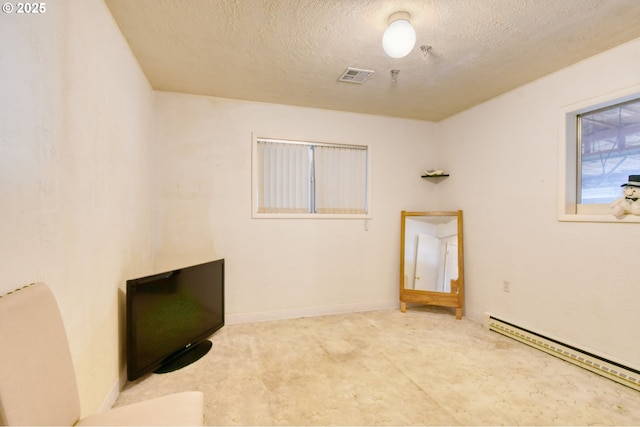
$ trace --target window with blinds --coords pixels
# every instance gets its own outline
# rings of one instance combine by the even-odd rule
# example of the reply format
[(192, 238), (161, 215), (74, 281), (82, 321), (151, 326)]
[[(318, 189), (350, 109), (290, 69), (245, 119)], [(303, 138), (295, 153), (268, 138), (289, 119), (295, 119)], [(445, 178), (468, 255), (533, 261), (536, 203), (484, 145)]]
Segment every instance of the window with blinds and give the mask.
[(579, 157), (577, 163), (579, 181), (577, 199), (579, 204), (609, 204), (622, 196), (621, 185), (627, 182), (629, 176), (640, 173), (640, 97), (629, 101), (609, 106), (577, 115), (578, 134), (577, 139), (578, 146), (577, 151)]
[(636, 85), (563, 107), (560, 111), (560, 135), (561, 139), (559, 157), (559, 221), (610, 222), (640, 222), (640, 217), (633, 215), (627, 215), (622, 218), (613, 215), (611, 203), (624, 196), (621, 187), (630, 180), (630, 175), (640, 174), (640, 85)]
[(322, 143), (261, 138), (254, 138), (253, 157), (253, 209), (254, 217), (284, 217), (288, 216), (307, 217), (329, 216), (334, 217), (366, 217), (369, 213), (369, 146)]

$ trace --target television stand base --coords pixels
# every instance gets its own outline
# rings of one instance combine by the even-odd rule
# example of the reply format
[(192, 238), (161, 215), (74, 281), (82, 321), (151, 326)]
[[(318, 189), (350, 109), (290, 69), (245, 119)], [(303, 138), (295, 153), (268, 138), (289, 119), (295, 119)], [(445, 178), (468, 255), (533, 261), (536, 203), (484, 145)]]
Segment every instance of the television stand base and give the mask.
[(208, 353), (212, 346), (212, 342), (208, 340), (204, 340), (187, 348), (181, 350), (166, 358), (162, 365), (153, 372), (156, 373), (166, 373), (175, 371), (195, 362)]

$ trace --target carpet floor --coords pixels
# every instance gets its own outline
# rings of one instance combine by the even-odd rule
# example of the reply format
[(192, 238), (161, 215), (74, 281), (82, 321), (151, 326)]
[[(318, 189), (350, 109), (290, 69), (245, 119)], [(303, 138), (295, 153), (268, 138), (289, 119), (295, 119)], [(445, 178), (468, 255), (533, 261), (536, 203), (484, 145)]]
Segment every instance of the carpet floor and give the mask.
[(355, 425), (640, 425), (640, 392), (619, 384), (486, 329), (480, 324), (464, 319), (459, 321), (446, 309), (434, 307), (411, 307), (404, 313), (393, 309), (225, 326), (210, 338), (214, 347), (202, 359), (180, 370), (165, 374), (151, 374), (126, 384), (115, 404), (119, 406), (178, 391), (199, 390), (205, 393), (205, 425)]

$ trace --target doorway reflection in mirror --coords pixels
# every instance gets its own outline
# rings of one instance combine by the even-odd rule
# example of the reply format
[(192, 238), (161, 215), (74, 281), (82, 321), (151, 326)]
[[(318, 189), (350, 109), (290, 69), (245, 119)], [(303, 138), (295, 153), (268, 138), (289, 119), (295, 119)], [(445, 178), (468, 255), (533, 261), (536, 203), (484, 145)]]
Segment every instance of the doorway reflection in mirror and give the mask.
[(439, 292), (451, 292), (450, 281), (458, 278), (458, 244), (457, 217), (445, 216), (443, 217), (419, 217), (407, 218), (406, 227), (407, 235), (405, 253), (406, 254), (405, 271), (409, 276), (409, 283), (405, 282), (405, 288), (412, 289)]

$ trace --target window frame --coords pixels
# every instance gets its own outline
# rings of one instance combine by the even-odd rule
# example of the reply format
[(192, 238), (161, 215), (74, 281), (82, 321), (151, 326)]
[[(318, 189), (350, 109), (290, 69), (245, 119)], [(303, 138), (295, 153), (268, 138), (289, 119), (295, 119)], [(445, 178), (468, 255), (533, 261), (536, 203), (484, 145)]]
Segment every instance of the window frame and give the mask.
[[(305, 138), (279, 137), (266, 136), (262, 133), (252, 133), (252, 156), (251, 165), (252, 173), (251, 200), (252, 218), (257, 219), (363, 219), (367, 220), (372, 219), (372, 174), (371, 170), (372, 156), (372, 148), (370, 144), (345, 143), (321, 141)], [(258, 162), (258, 140), (265, 140), (295, 144), (335, 146), (350, 147), (366, 147), (367, 152), (366, 179), (366, 200), (367, 212), (363, 214), (329, 213), (272, 213), (258, 212), (259, 203), (258, 198), (260, 179), (258, 172), (259, 165)]]
[(628, 215), (618, 218), (611, 213), (610, 204), (583, 204), (577, 203), (578, 197), (578, 187), (580, 183), (578, 162), (580, 161), (580, 148), (578, 144), (578, 116), (587, 113), (640, 98), (640, 85), (636, 85), (561, 108), (560, 115), (559, 187), (558, 216), (558, 221), (586, 222), (640, 223), (640, 216)]

